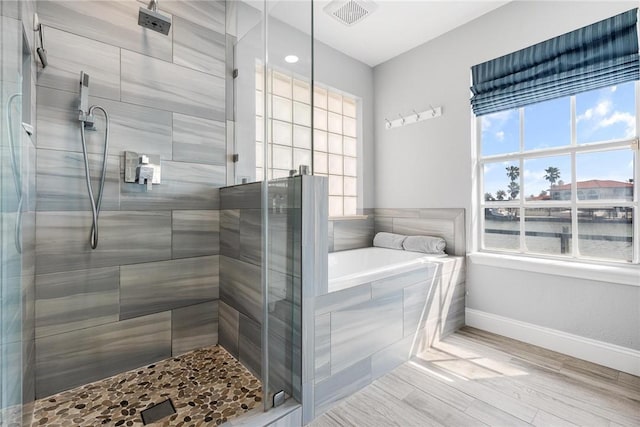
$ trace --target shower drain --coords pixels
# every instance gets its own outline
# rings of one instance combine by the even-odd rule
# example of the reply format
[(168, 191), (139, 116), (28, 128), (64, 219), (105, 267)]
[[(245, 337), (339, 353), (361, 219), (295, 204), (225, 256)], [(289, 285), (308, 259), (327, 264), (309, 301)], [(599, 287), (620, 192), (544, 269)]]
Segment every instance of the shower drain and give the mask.
[(171, 399), (168, 399), (155, 405), (142, 411), (141, 412), (142, 420), (144, 425), (156, 422), (163, 418), (176, 413), (176, 411)]

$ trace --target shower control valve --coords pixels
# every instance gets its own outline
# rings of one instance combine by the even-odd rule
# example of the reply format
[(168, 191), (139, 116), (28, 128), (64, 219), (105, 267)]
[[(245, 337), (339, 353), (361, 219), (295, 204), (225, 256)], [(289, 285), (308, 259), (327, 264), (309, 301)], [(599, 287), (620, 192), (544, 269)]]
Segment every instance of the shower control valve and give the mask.
[(125, 160), (125, 174), (124, 178), (125, 182), (146, 185), (146, 190), (151, 192), (152, 184), (161, 184), (161, 176), (160, 157), (156, 155), (150, 155), (140, 154), (130, 151), (125, 151), (124, 162)]

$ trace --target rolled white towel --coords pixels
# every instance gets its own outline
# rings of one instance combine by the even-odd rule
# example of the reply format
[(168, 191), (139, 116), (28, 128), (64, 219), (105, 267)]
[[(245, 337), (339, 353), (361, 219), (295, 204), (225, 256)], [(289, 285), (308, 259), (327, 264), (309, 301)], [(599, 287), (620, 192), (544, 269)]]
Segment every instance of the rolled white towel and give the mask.
[(439, 237), (431, 236), (408, 236), (403, 242), (403, 246), (404, 250), (417, 252), (421, 252), (429, 254), (445, 254), (446, 244), (445, 240)]
[(403, 249), (403, 243), (407, 236), (403, 235), (385, 232), (380, 232), (375, 235), (373, 242), (373, 246), (394, 249)]

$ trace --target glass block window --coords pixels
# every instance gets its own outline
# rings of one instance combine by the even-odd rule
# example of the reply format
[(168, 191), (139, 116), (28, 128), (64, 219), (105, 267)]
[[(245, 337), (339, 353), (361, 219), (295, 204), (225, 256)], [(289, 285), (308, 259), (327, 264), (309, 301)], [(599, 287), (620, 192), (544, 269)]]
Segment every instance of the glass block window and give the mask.
[[(327, 176), (329, 188), (329, 217), (357, 215), (358, 184), (358, 105), (357, 98), (328, 87), (317, 84), (313, 88), (313, 105), (311, 105), (311, 83), (275, 70), (269, 70), (267, 78), (267, 92), (269, 96), (267, 106), (268, 130), (267, 128), (269, 161), (267, 175), (269, 179), (286, 177), (292, 169), (299, 170), (300, 165), (308, 165), (314, 175)], [(263, 125), (264, 115), (263, 66), (256, 67), (256, 176), (259, 181), (262, 177), (265, 165), (263, 164), (264, 134)]]

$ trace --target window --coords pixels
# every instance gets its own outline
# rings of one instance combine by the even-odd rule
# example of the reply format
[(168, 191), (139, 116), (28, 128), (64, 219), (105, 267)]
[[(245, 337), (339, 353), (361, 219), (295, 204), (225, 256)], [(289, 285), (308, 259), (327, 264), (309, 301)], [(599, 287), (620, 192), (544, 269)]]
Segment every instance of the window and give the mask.
[[(325, 86), (317, 85), (313, 88), (313, 110), (311, 104), (311, 83), (271, 69), (268, 76), (268, 85), (271, 89), (271, 116), (268, 133), (269, 167), (268, 174), (269, 178), (277, 178), (289, 176), (290, 169), (298, 170), (300, 165), (314, 166), (313, 175), (328, 176), (329, 196), (329, 216), (348, 216), (357, 214), (358, 181), (358, 103), (356, 98)], [(256, 71), (256, 177), (263, 176), (263, 90), (262, 66), (257, 66)], [(311, 114), (313, 114), (313, 131), (311, 127)], [(314, 144), (312, 149), (312, 131)]]
[(639, 82), (631, 82), (478, 117), (479, 144), (478, 148), (481, 215), (479, 237), (482, 250), (536, 254), (555, 257), (630, 262), (638, 262), (638, 198), (634, 184), (638, 178), (638, 146), (636, 125), (639, 121), (636, 100), (640, 89)]

